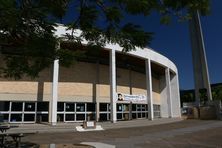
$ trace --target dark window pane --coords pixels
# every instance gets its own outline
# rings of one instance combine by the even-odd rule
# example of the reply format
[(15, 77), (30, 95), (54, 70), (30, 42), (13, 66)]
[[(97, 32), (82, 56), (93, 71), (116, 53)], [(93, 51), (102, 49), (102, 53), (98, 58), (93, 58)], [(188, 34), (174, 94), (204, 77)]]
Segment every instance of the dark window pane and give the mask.
[(124, 113), (124, 117), (123, 115), (124, 120), (129, 120), (129, 113)]
[(117, 113), (117, 118), (118, 120), (122, 120), (122, 113)]
[(87, 103), (87, 111), (95, 112), (96, 107), (94, 106), (97, 104), (93, 103)]
[(23, 103), (21, 102), (12, 102), (12, 106), (11, 110), (14, 111), (22, 111), (23, 105)]
[(36, 121), (38, 123), (44, 122), (48, 122), (48, 114), (37, 114)]
[(107, 111), (107, 103), (100, 103), (99, 106), (99, 111)]
[(88, 114), (87, 115), (87, 121), (95, 120), (95, 113), (90, 113)]
[(24, 114), (24, 121), (34, 121), (35, 119), (35, 114)]
[(65, 117), (66, 121), (74, 121), (74, 114), (66, 114)]
[(64, 102), (58, 102), (57, 105), (57, 111), (64, 111)]
[(146, 106), (145, 105), (141, 105), (142, 107), (141, 106), (142, 110), (142, 111), (146, 111)]
[(27, 102), (25, 104), (25, 111), (35, 111), (35, 103), (31, 103)]
[(0, 111), (9, 111), (9, 106), (10, 102), (8, 101), (0, 101)]
[(37, 111), (48, 111), (49, 109), (49, 103), (47, 102), (37, 102)]
[(59, 122), (63, 122), (64, 120), (64, 114), (57, 114), (57, 121)]
[(153, 108), (153, 110), (156, 111), (157, 109), (157, 107), (154, 103)]
[(48, 122), (48, 114), (43, 114), (41, 115), (42, 117), (42, 122)]
[(11, 114), (11, 122), (21, 122), (22, 120), (22, 114)]
[(142, 113), (142, 118), (145, 118), (146, 117), (146, 113)]
[(141, 105), (137, 105), (137, 111), (141, 111)]
[(76, 114), (76, 120), (85, 120), (85, 114)]
[(83, 103), (77, 103), (76, 106), (76, 112), (84, 112), (85, 110), (85, 104)]
[(123, 104), (123, 111), (124, 111), (128, 112), (129, 110), (129, 104)]
[(107, 121), (107, 114), (105, 114), (101, 113), (100, 116), (100, 121)]
[(153, 108), (154, 106), (154, 111), (160, 111), (160, 105), (155, 105), (154, 103)]
[(122, 111), (123, 110), (122, 105), (123, 104), (117, 104), (117, 111)]
[(68, 112), (74, 112), (75, 109), (73, 108), (75, 108), (74, 103), (66, 103), (66, 108), (64, 109)]
[(0, 114), (0, 122), (8, 122), (8, 120), (9, 114)]
[(132, 113), (132, 118), (134, 119), (138, 118), (136, 116), (136, 113)]
[(133, 104), (132, 107), (132, 111), (136, 111), (136, 104)]
[(137, 116), (138, 118), (142, 118), (142, 117), (141, 113), (138, 113)]

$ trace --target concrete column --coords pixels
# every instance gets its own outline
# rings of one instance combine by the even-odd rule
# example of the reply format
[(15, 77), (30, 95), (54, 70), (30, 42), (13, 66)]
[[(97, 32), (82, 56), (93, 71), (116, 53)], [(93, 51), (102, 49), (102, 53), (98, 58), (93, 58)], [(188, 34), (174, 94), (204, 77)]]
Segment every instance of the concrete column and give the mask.
[(166, 86), (167, 90), (167, 96), (168, 110), (168, 115), (170, 119), (172, 116), (172, 101), (171, 86), (170, 72), (169, 68), (166, 68), (165, 71)]
[(171, 94), (172, 110), (172, 117), (181, 117), (180, 100), (179, 88), (178, 73), (170, 73), (171, 77), (171, 84), (170, 82), (171, 88)]
[[(57, 109), (58, 93), (58, 85), (59, 69), (59, 60), (57, 59), (55, 59), (53, 65), (53, 74), (52, 89), (52, 96), (50, 101), (49, 116), (49, 121), (51, 124), (52, 125), (56, 125), (57, 121)], [(60, 48), (60, 44), (59, 42), (56, 48), (58, 49)]]
[(190, 34), (192, 50), (193, 65), (194, 73), (195, 90), (195, 94), (196, 104), (198, 107), (200, 104), (200, 95), (199, 90), (202, 89), (206, 89), (207, 91), (208, 101), (212, 101), (212, 97), (211, 90), (209, 75), (207, 61), (205, 49), (204, 41), (201, 24), (199, 13), (199, 11), (196, 11), (192, 13), (192, 18), (190, 22), (189, 23)]
[(97, 101), (96, 104), (96, 121), (98, 122), (100, 118), (99, 109), (99, 103), (101, 103)]
[(132, 95), (132, 71), (130, 66), (129, 69), (129, 85), (130, 91), (130, 95)]
[(100, 117), (99, 110), (99, 102), (100, 104), (99, 100), (99, 96), (100, 92), (99, 91), (100, 77), (100, 64), (99, 60), (97, 60), (96, 67), (96, 76), (97, 74), (96, 78), (96, 82), (95, 86), (96, 92), (95, 90), (96, 93), (94, 102), (96, 103), (96, 121), (99, 121)]
[(181, 106), (180, 97), (180, 93), (179, 89), (180, 91), (179, 87), (179, 83), (178, 72), (176, 75), (176, 89), (177, 89), (176, 93), (178, 97), (177, 96), (178, 100), (178, 104), (179, 110), (178, 109), (179, 115), (180, 118), (181, 116)]
[(57, 119), (57, 108), (58, 92), (58, 83), (59, 67), (59, 61), (57, 58), (55, 61), (54, 59), (53, 71), (53, 75), (52, 90), (52, 99), (50, 101), (50, 122), (52, 125), (56, 125)]
[(146, 82), (147, 92), (147, 96), (148, 112), (148, 118), (151, 120), (153, 120), (154, 116), (153, 107), (153, 102), (152, 87), (152, 80), (151, 67), (151, 63), (150, 59), (147, 59), (145, 62), (146, 68), (145, 66), (146, 70)]
[(115, 51), (116, 50), (112, 49), (110, 51), (110, 75), (109, 73), (110, 77), (110, 97), (111, 113), (111, 121), (114, 123), (116, 123), (117, 119), (116, 114), (116, 96), (117, 98), (116, 93), (116, 58)]

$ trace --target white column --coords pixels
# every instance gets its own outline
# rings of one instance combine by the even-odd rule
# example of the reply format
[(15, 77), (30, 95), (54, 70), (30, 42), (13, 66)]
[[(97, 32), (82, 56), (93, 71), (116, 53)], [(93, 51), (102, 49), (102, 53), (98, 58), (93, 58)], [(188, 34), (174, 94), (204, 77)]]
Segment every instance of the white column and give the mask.
[[(176, 77), (176, 90), (178, 91), (175, 92), (177, 97), (178, 104), (178, 108), (180, 108), (176, 111), (178, 111), (178, 117), (181, 117), (181, 108), (180, 97), (179, 84), (178, 72), (175, 77)], [(173, 116), (172, 115), (172, 117), (173, 117)]]
[(53, 71), (53, 75), (52, 90), (52, 97), (50, 103), (50, 113), (51, 111), (50, 116), (51, 114), (50, 118), (50, 121), (52, 125), (56, 125), (57, 119), (57, 108), (58, 92), (58, 83), (59, 67), (59, 61), (57, 58), (55, 61), (54, 59)]
[(115, 51), (116, 50), (112, 49), (110, 51), (110, 66), (109, 64), (110, 68), (110, 95), (111, 111), (111, 121), (114, 123), (116, 123), (117, 119), (116, 114), (116, 62)]
[(96, 67), (96, 81), (95, 86), (96, 92), (95, 90), (96, 93), (94, 102), (96, 103), (96, 121), (99, 121), (100, 117), (99, 102), (100, 104), (99, 99), (100, 90), (99, 87), (98, 87), (100, 83), (100, 64), (99, 60), (97, 60)]
[(153, 120), (154, 116), (153, 109), (153, 102), (152, 87), (152, 79), (151, 68), (151, 64), (150, 59), (148, 59), (145, 61), (146, 65), (145, 63), (146, 67), (145, 66), (146, 70), (146, 81), (147, 93), (147, 97), (148, 111), (148, 115), (149, 113), (148, 118), (151, 120)]
[(171, 90), (171, 86), (170, 82), (171, 84), (170, 80), (171, 82), (170, 77), (170, 72), (169, 68), (166, 68), (165, 71), (165, 78), (166, 82), (167, 96), (168, 110), (168, 115), (170, 119), (172, 116), (172, 100)]

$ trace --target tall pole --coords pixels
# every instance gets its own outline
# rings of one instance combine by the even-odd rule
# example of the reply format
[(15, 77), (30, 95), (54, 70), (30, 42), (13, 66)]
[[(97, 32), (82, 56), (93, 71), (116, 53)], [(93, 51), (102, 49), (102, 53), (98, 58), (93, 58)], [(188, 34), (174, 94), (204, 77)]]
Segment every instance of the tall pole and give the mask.
[(213, 100), (212, 99), (211, 89), (210, 84), (208, 68), (204, 42), (201, 24), (200, 19), (199, 11), (197, 10), (192, 13), (192, 18), (189, 23), (190, 34), (192, 50), (193, 65), (194, 71), (195, 91), (195, 101), (197, 106), (201, 105), (200, 104), (200, 90), (205, 88), (208, 100), (209, 101)]

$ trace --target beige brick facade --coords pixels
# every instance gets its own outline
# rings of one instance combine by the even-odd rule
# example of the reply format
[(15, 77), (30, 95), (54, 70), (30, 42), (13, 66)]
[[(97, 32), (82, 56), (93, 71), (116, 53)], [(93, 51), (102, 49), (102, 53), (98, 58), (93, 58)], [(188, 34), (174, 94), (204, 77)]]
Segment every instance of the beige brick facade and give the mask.
[[(110, 91), (109, 78), (109, 65), (101, 65), (93, 63), (78, 62), (69, 68), (60, 67), (58, 91), (59, 101), (82, 102), (92, 102), (94, 97), (99, 102), (109, 102)], [(51, 97), (51, 87), (52, 85), (51, 80), (52, 75), (52, 71), (50, 68), (41, 72), (40, 77), (32, 81), (30, 78), (24, 78), (20, 80), (16, 81), (11, 79), (0, 78), (0, 100), (36, 101), (40, 99), (44, 101), (48, 101)], [(129, 71), (128, 69), (117, 68), (117, 92), (129, 94), (132, 92), (132, 94), (142, 94), (146, 95), (146, 79), (145, 74), (133, 71)], [(159, 85), (159, 80), (153, 78), (153, 93), (154, 103), (160, 104)]]

